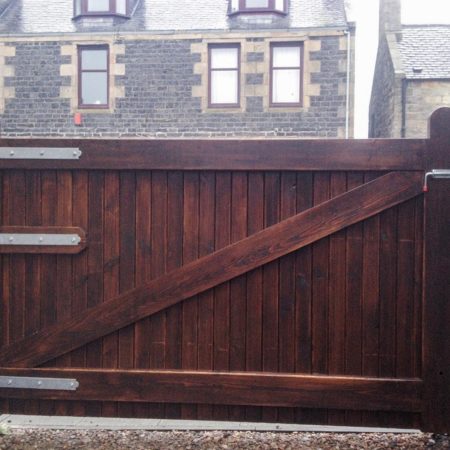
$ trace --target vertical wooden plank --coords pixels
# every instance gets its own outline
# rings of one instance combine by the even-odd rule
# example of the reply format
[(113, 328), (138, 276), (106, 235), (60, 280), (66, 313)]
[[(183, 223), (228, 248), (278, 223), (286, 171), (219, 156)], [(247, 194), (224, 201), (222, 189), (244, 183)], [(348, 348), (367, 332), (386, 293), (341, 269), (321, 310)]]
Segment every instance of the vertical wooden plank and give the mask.
[[(328, 361), (328, 373), (332, 375), (340, 375), (345, 374), (345, 345), (346, 323), (346, 285), (345, 281), (346, 269), (346, 232), (343, 230), (330, 236), (329, 279), (329, 323), (328, 346), (329, 350)], [(335, 172), (330, 174), (330, 197), (333, 198), (347, 191), (347, 178), (345, 173), (339, 172)], [(345, 422), (345, 411), (330, 410), (328, 413), (328, 423), (335, 425), (343, 425)]]
[[(135, 250), (136, 242), (136, 177), (134, 172), (128, 171), (120, 171), (120, 221), (119, 225), (120, 229), (120, 255), (119, 278), (119, 286), (120, 292), (124, 292), (134, 287), (135, 283), (136, 267), (135, 269), (136, 258)], [(126, 369), (134, 368), (134, 324), (124, 328), (119, 331), (119, 343), (118, 362), (119, 368)], [(118, 408), (118, 415), (122, 417), (134, 417), (134, 405), (129, 403), (119, 403)]]
[[(151, 278), (154, 279), (164, 274), (167, 269), (167, 233), (168, 201), (167, 172), (161, 171), (155, 171), (152, 175), (152, 197), (151, 220), (152, 225), (151, 234), (151, 244), (152, 248), (151, 257)], [(164, 368), (165, 362), (165, 347), (166, 315), (165, 310), (149, 318), (150, 340), (150, 368)], [(164, 417), (164, 404), (154, 404), (149, 406), (149, 415), (152, 417)]]
[[(172, 171), (168, 173), (168, 222), (167, 226), (168, 240), (167, 269), (169, 272), (182, 266), (183, 260), (183, 202), (184, 198), (183, 173)], [(180, 369), (182, 366), (182, 310), (183, 306), (178, 304), (173, 306), (166, 311), (166, 356), (165, 367), (168, 369)], [(181, 407), (177, 404), (166, 404), (166, 418), (181, 418)]]
[[(55, 255), (43, 255), (41, 271), (40, 316), (41, 330), (56, 323), (57, 299), (56, 295), (57, 291), (57, 267)], [(57, 173), (54, 171), (46, 171), (41, 174), (42, 190), (42, 222), (44, 226), (49, 226), (56, 225), (55, 205), (57, 205)], [(55, 415), (55, 403), (51, 401), (41, 401), (39, 413), (45, 415)], [(54, 366), (54, 362), (49, 362), (45, 366)]]
[[(262, 335), (263, 345), (263, 370), (267, 372), (279, 372), (278, 346), (279, 333), (278, 326), (279, 298), (279, 261), (273, 261), (263, 267), (263, 331)], [(265, 227), (278, 223), (280, 219), (280, 174), (277, 172), (269, 172), (265, 175), (264, 198), (264, 216)], [(273, 422), (278, 420), (278, 412), (277, 408), (264, 408), (262, 414), (262, 419), (265, 421)]]
[[(247, 274), (247, 319), (246, 326), (247, 330), (246, 335), (246, 367), (248, 371), (262, 371), (262, 309), (263, 287), (263, 273), (262, 268), (257, 268)], [(248, 174), (248, 235), (252, 235), (264, 228), (264, 174), (257, 172), (253, 172)], [(249, 421), (257, 421), (261, 420), (261, 407), (247, 407), (246, 418)]]
[[(136, 245), (136, 286), (144, 284), (151, 276), (151, 218), (152, 210), (151, 206), (152, 185), (151, 172), (136, 172)], [(146, 318), (137, 322), (134, 326), (134, 367), (138, 369), (146, 369), (150, 368), (150, 345), (151, 341), (150, 332), (150, 319)], [(141, 404), (137, 403), (134, 407), (134, 413), (136, 417), (147, 417), (149, 406), (146, 404)]]
[[(230, 371), (245, 371), (246, 365), (246, 327), (247, 287), (246, 274), (230, 281)], [(231, 202), (232, 206), (231, 223), (231, 243), (236, 242), (246, 237), (247, 233), (247, 193), (248, 189), (247, 176), (246, 172), (234, 172), (232, 175), (232, 187)], [(230, 407), (230, 420), (245, 421), (245, 407)]]
[[(183, 217), (184, 221), (183, 226), (183, 265), (198, 259), (199, 243), (199, 176), (197, 172), (186, 172), (184, 176), (184, 212)], [(188, 369), (195, 370), (198, 366), (198, 332), (197, 328), (198, 316), (198, 300), (196, 296), (183, 302), (182, 309), (182, 368), (188, 370)], [(193, 419), (197, 417), (197, 409), (195, 405), (182, 405), (181, 412), (183, 418), (189, 419)]]
[[(353, 375), (361, 375), (362, 371), (362, 325), (361, 321), (362, 309), (363, 245), (362, 241), (363, 235), (362, 223), (357, 223), (347, 229), (347, 243), (346, 256), (347, 260), (346, 269), (346, 291), (347, 295), (346, 306), (346, 318), (347, 328), (345, 345), (346, 349), (346, 357), (345, 368), (346, 374)], [(352, 189), (363, 184), (363, 174), (355, 172), (348, 174), (347, 182), (348, 190)], [(361, 424), (361, 413), (351, 411), (346, 414), (346, 420), (348, 424), (357, 425)]]
[[(0, 346), (6, 345), (10, 342), (8, 338), (9, 332), (9, 300), (10, 298), (9, 293), (7, 271), (9, 257), (0, 254), (0, 278), (1, 282), (0, 289)], [(9, 190), (7, 184), (8, 176), (4, 171), (0, 171), (0, 225), (6, 225), (7, 214), (5, 214), (5, 205), (7, 205), (9, 200), (8, 197)], [(0, 398), (0, 413), (9, 413), (9, 401), (4, 399)]]
[[(280, 372), (291, 373), (295, 372), (295, 311), (296, 307), (295, 290), (295, 254), (290, 254), (280, 259), (279, 304), (279, 368)], [(296, 174), (292, 172), (284, 172), (281, 176), (281, 195), (280, 218), (282, 220), (291, 217), (296, 213), (297, 193), (297, 185)], [(293, 423), (295, 410), (291, 408), (279, 408), (279, 422)]]
[(415, 281), (414, 286), (414, 322), (413, 329), (414, 333), (413, 340), (415, 344), (414, 363), (414, 367), (413, 372), (415, 377), (422, 378), (422, 323), (423, 303), (422, 299), (423, 289), (423, 272), (424, 250), (424, 198), (422, 196), (416, 198), (415, 205), (415, 247), (414, 252), (415, 258), (414, 260), (415, 264), (414, 277)]
[[(72, 287), (71, 283), (72, 275), (72, 257), (69, 255), (57, 255), (56, 260), (57, 278), (56, 291), (57, 309), (56, 313), (58, 322), (71, 317), (72, 301)], [(72, 226), (72, 175), (70, 171), (57, 171), (57, 193), (56, 216), (56, 224), (63, 226)], [(67, 415), (71, 413), (69, 402), (61, 402), (59, 401), (55, 403), (55, 412), (59, 415)], [(57, 359), (54, 363), (59, 367), (70, 367), (71, 362), (70, 353)]]
[[(379, 277), (380, 269), (380, 216), (374, 216), (363, 223), (363, 270), (362, 293), (362, 375), (377, 377), (379, 374), (379, 330), (380, 320), (379, 289), (380, 281)], [(367, 412), (362, 414), (362, 420), (364, 424), (377, 424), (379, 414), (376, 412)], [(369, 182), (377, 177), (377, 173), (366, 173), (364, 177), (365, 183)]]
[(397, 291), (396, 287), (397, 271), (397, 212), (398, 208), (393, 208), (383, 212), (380, 216), (380, 281), (380, 320), (379, 343), (381, 351), (379, 361), (379, 372), (380, 376), (387, 377), (395, 376), (395, 356), (396, 340), (395, 336), (396, 326), (396, 303)]
[[(311, 323), (312, 353), (312, 369), (313, 373), (326, 374), (328, 370), (329, 349), (328, 344), (329, 297), (328, 287), (329, 279), (329, 237), (316, 242), (312, 246), (312, 300)], [(314, 174), (313, 179), (313, 206), (318, 205), (328, 200), (330, 196), (330, 176), (328, 172), (319, 172)], [(310, 418), (315, 423), (327, 423), (327, 411), (310, 411)]]
[[(200, 197), (199, 210), (201, 219), (199, 225), (199, 257), (204, 256), (213, 252), (215, 248), (215, 176), (214, 172), (200, 172)], [(199, 370), (213, 370), (213, 345), (214, 323), (213, 319), (214, 309), (214, 290), (212, 289), (203, 293), (198, 296), (198, 366)], [(209, 405), (198, 405), (197, 410), (198, 419), (206, 420), (213, 418), (213, 408)]]
[[(89, 238), (88, 257), (87, 304), (88, 308), (103, 302), (103, 234), (104, 212), (104, 173), (101, 171), (90, 171), (88, 185), (88, 232)], [(86, 346), (86, 366), (93, 368), (102, 366), (102, 342), (100, 339), (91, 343)], [(101, 402), (96, 403), (90, 402), (86, 404), (86, 414), (98, 417), (101, 413)]]
[[(229, 342), (230, 322), (230, 286), (228, 282), (215, 288), (214, 313), (214, 370), (229, 370), (230, 340)], [(216, 250), (229, 245), (231, 238), (230, 228), (231, 222), (231, 174), (228, 172), (221, 172), (216, 174), (216, 207), (215, 230), (215, 246)], [(215, 419), (222, 420), (228, 419), (228, 406), (215, 406), (213, 410)]]
[[(9, 297), (10, 301), (9, 314), (10, 327), (9, 342), (13, 343), (23, 338), (25, 331), (25, 286), (26, 274), (25, 255), (14, 254), (10, 256), (9, 277)], [(10, 176), (10, 190), (9, 194), (10, 198), (8, 215), (9, 225), (25, 225), (26, 217), (26, 185), (25, 172), (14, 170)], [(10, 407), (14, 413), (19, 414), (24, 413), (25, 402), (22, 400), (10, 400)]]
[[(119, 219), (120, 209), (119, 203), (120, 193), (120, 181), (118, 172), (106, 172), (104, 180), (105, 185), (104, 190), (104, 262), (104, 275), (103, 279), (104, 287), (104, 301), (114, 298), (119, 294), (119, 270), (120, 248), (120, 223)], [(116, 332), (103, 338), (102, 349), (102, 356), (103, 368), (118, 368), (118, 333)], [(113, 402), (104, 402), (102, 405), (102, 415), (112, 417), (117, 416), (117, 404)]]
[[(296, 319), (295, 341), (296, 339), (295, 360), (296, 373), (312, 373), (312, 326), (311, 322), (312, 316), (312, 252), (311, 245), (300, 250), (295, 253), (296, 282), (295, 286), (296, 304), (296, 310), (295, 315)], [(313, 201), (313, 177), (311, 173), (297, 173), (297, 214), (312, 207)], [(297, 408), (295, 414), (297, 423), (306, 423), (310, 422), (314, 416), (309, 409)]]
[[(28, 255), (25, 259), (25, 271), (26, 275), (25, 286), (25, 295), (24, 330), (25, 336), (29, 336), (40, 330), (40, 263), (41, 259), (39, 255)], [(26, 217), (26, 224), (30, 226), (38, 226), (42, 224), (41, 207), (41, 190), (40, 173), (36, 171), (28, 171), (26, 174), (26, 197), (25, 201)], [(27, 400), (24, 406), (26, 414), (39, 414), (39, 401), (35, 400)]]
[[(450, 180), (441, 180), (430, 181), (429, 191), (425, 195), (425, 258), (423, 338), (424, 411), (422, 421), (422, 430), (427, 431), (432, 431), (437, 433), (450, 432), (450, 351), (448, 325), (450, 321), (449, 283), (450, 277), (450, 235), (449, 231), (450, 217)], [(432, 114), (430, 125), (430, 134), (431, 140), (428, 151), (427, 169), (450, 168), (450, 134), (448, 124), (450, 120), (450, 108), (443, 108)]]
[[(88, 268), (87, 264), (88, 252), (84, 251), (79, 254), (74, 256), (73, 263), (73, 273), (72, 282), (73, 286), (72, 311), (73, 316), (80, 314), (87, 308), (87, 288)], [(78, 226), (85, 230), (88, 230), (88, 172), (84, 171), (74, 171), (73, 176), (73, 195), (72, 199), (73, 209), (73, 225)], [(71, 352), (71, 361), (72, 367), (83, 368), (86, 366), (86, 348), (84, 347)], [(86, 415), (85, 402), (77, 402), (72, 405), (72, 413), (77, 416)]]
[(400, 205), (398, 212), (398, 257), (397, 280), (397, 315), (396, 338), (396, 375), (400, 377), (412, 377), (414, 373), (414, 357), (416, 350), (413, 340), (414, 310), (414, 279), (415, 269), (414, 265), (415, 237), (414, 223), (415, 209), (415, 200), (411, 200)]

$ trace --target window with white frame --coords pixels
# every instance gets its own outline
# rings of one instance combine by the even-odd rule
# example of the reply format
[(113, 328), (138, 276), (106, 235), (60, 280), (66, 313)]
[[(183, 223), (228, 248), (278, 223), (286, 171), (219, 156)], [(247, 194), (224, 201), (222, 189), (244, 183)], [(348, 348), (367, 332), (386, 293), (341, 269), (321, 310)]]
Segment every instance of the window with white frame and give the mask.
[(240, 48), (239, 44), (209, 44), (209, 107), (239, 107), (240, 87)]
[(74, 0), (74, 16), (87, 15), (127, 15), (128, 9), (128, 0)]
[(270, 104), (273, 106), (302, 106), (302, 70), (303, 48), (302, 43), (294, 42), (295, 43), (271, 43), (271, 59), (270, 76), (271, 80), (270, 91)]
[(249, 12), (271, 12), (286, 13), (287, 7), (287, 0), (230, 0), (230, 13)]

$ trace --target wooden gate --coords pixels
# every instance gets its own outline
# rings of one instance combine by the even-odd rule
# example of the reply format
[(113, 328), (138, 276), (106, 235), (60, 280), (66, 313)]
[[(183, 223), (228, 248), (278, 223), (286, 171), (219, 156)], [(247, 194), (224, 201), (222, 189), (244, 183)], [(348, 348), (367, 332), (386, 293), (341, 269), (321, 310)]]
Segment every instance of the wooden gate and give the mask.
[(0, 390), (0, 412), (141, 417), (159, 417), (416, 427), (441, 432), (450, 430), (450, 311), (448, 290), (450, 275), (450, 181), (431, 179), (429, 193), (422, 194), (425, 171), (450, 168), (450, 110), (443, 109), (434, 114), (430, 140), (341, 140), (189, 141), (1, 139), (1, 285), (0, 378), (14, 385), (19, 378), (76, 380), (77, 390), (16, 388), (3, 384)]

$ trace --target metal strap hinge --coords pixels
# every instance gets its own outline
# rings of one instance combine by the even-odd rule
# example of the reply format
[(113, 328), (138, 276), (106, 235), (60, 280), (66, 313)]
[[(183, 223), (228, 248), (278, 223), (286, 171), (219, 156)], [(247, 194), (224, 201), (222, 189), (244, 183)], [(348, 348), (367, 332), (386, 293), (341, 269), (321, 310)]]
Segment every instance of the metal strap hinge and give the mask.
[(4, 233), (0, 233), (0, 245), (17, 246), (75, 246), (79, 245), (81, 238), (78, 234), (48, 234)]
[(0, 147), (0, 159), (25, 159), (58, 160), (74, 160), (79, 159), (82, 153), (79, 148), (74, 148), (66, 147), (68, 148), (46, 147)]
[(434, 169), (429, 172), (426, 173), (424, 179), (423, 192), (428, 192), (428, 179), (429, 177), (433, 178), (442, 179), (446, 179), (450, 178), (450, 169)]
[(0, 388), (23, 389), (57, 390), (74, 391), (79, 387), (79, 383), (76, 379), (56, 378), (21, 377), (15, 376), (0, 376)]

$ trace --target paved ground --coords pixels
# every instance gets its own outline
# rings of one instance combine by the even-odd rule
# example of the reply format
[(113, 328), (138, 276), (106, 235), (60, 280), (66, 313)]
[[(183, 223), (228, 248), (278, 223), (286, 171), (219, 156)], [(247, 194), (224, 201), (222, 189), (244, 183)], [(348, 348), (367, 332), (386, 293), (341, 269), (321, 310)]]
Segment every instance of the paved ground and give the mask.
[(86, 450), (142, 450), (146, 449), (177, 450), (230, 450), (234, 449), (293, 450), (312, 449), (316, 450), (357, 449), (393, 449), (398, 450), (431, 449), (435, 450), (450, 449), (450, 436), (425, 434), (417, 431), (370, 429), (360, 432), (344, 427), (317, 427), (294, 425), (282, 425), (229, 422), (212, 422), (194, 421), (106, 419), (2, 415), (0, 419), (0, 450), (30, 450), (34, 449), (57, 450), (67, 449)]

